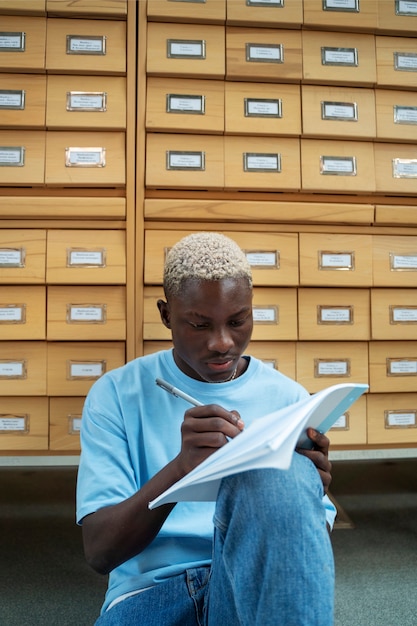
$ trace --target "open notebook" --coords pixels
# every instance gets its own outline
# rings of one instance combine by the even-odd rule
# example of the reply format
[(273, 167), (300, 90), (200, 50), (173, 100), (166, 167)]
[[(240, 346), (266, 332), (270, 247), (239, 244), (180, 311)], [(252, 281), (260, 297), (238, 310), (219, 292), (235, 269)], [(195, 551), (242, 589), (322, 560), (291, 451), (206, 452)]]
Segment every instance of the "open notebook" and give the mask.
[(212, 501), (216, 499), (221, 479), (226, 476), (244, 471), (266, 467), (281, 469), (288, 469), (296, 446), (308, 448), (312, 445), (306, 434), (306, 429), (311, 426), (324, 434), (369, 387), (365, 384), (346, 383), (331, 386), (293, 404), (257, 419), (241, 433), (215, 452), (190, 472), (155, 499), (149, 503), (150, 510), (165, 503), (184, 501)]

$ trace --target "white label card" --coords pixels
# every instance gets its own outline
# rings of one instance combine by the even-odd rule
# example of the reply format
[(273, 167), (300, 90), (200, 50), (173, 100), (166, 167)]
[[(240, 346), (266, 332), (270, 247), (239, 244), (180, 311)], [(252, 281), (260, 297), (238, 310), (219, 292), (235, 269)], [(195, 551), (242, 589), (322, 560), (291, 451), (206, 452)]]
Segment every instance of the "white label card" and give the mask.
[(390, 324), (403, 323), (417, 323), (417, 307), (402, 307), (390, 306)]
[(279, 251), (246, 251), (245, 254), (248, 261), (251, 267), (256, 268), (275, 269), (279, 269)]
[(0, 32), (0, 52), (25, 52), (25, 32), (6, 32), (2, 31), (4, 32)]
[(395, 0), (395, 11), (396, 15), (411, 16), (417, 16), (417, 0)]
[(349, 66), (354, 67), (358, 66), (358, 53), (357, 49), (353, 48), (343, 48), (321, 47), (321, 59), (322, 65)]
[(405, 159), (395, 158), (392, 160), (393, 172), (393, 178), (417, 178), (417, 159)]
[(278, 324), (278, 308), (275, 306), (265, 307), (261, 307), (253, 306), (253, 317), (254, 323), (259, 324)]
[(349, 416), (346, 412), (345, 414), (341, 415), (334, 423), (330, 430), (349, 430)]
[(12, 379), (25, 378), (26, 376), (26, 363), (23, 359), (22, 361), (0, 361), (0, 378)]
[(20, 167), (24, 166), (25, 158), (25, 147), (20, 147), (0, 146), (0, 166), (9, 167)]
[(105, 250), (77, 250), (69, 249), (67, 255), (67, 267), (78, 267), (82, 266), (89, 267), (105, 267)]
[(0, 323), (8, 324), (9, 323), (25, 323), (25, 305), (0, 305)]
[(251, 62), (284, 63), (284, 50), (282, 44), (273, 45), (249, 43), (246, 46), (246, 61)]
[(348, 121), (358, 121), (357, 103), (322, 102), (322, 120)]
[(317, 359), (315, 362), (315, 373), (316, 377), (323, 377), (330, 376), (341, 377), (345, 377), (350, 375), (350, 363), (346, 360), (333, 361), (329, 360), (323, 360)]
[(105, 112), (107, 109), (107, 94), (104, 92), (74, 92), (67, 92), (67, 103), (66, 107), (67, 111), (77, 111), (88, 112), (92, 111), (97, 112)]
[(417, 254), (411, 254), (401, 255), (390, 253), (390, 269), (394, 271), (417, 271)]
[(323, 0), (323, 10), (326, 11), (356, 12), (359, 12), (359, 0)]
[(395, 376), (412, 376), (417, 375), (417, 359), (391, 359), (387, 358), (387, 369), (388, 375)]
[(189, 41), (185, 40), (167, 40), (167, 58), (180, 58), (201, 59), (205, 59), (206, 55), (206, 42), (202, 40)]
[(244, 111), (245, 117), (263, 117), (282, 118), (282, 99), (266, 99), (244, 98)]
[(320, 175), (341, 175), (356, 176), (357, 172), (356, 167), (356, 157), (344, 157), (324, 156), (320, 156)]
[(201, 95), (189, 95), (167, 94), (167, 113), (180, 113), (205, 114), (205, 96)]
[(80, 379), (84, 378), (86, 379), (99, 378), (104, 372), (104, 362), (70, 362), (69, 367), (69, 375), (70, 379)]
[(319, 306), (318, 309), (318, 313), (319, 323), (326, 324), (351, 324), (353, 321), (353, 312), (352, 307), (332, 307), (334, 308), (329, 307)]
[(352, 271), (355, 267), (354, 262), (354, 252), (329, 252), (319, 251), (319, 261), (318, 270), (348, 270)]
[(411, 411), (385, 411), (385, 424), (386, 428), (416, 428), (416, 415), (417, 411), (413, 410)]
[(4, 248), (0, 248), (0, 267), (25, 267), (25, 250), (21, 248), (22, 249)]
[(105, 305), (68, 305), (67, 322), (70, 323), (74, 322), (95, 323), (103, 323), (105, 320)]
[(0, 90), (0, 109), (11, 110), (24, 110), (25, 106), (25, 90)]
[(0, 433), (10, 433), (14, 432), (19, 433), (23, 433), (28, 432), (28, 415), (22, 416), (4, 415), (0, 415)]
[(413, 71), (411, 72), (417, 71), (417, 53), (410, 53), (394, 52), (394, 70), (397, 71)]
[(87, 36), (89, 37), (78, 35), (67, 35), (67, 54), (104, 55), (106, 54), (106, 36)]
[(393, 109), (394, 121), (395, 124), (407, 124), (411, 125), (417, 124), (417, 107), (413, 107), (397, 105), (394, 105)]

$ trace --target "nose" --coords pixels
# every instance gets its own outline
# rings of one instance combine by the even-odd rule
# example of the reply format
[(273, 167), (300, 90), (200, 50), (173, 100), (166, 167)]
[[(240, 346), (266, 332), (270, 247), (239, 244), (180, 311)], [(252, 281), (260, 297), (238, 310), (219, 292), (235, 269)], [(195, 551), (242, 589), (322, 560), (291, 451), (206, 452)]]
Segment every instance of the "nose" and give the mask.
[(208, 348), (211, 352), (215, 352), (223, 354), (227, 353), (233, 346), (234, 342), (230, 332), (227, 328), (223, 328), (214, 329), (210, 334), (208, 342)]

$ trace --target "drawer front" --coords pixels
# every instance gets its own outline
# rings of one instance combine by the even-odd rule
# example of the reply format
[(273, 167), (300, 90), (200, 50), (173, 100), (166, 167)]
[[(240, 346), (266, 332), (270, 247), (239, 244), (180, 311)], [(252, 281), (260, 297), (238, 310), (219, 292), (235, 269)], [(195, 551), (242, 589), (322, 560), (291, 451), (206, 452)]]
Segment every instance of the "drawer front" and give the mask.
[(49, 18), (47, 22), (46, 68), (48, 72), (98, 74), (126, 74), (126, 23), (122, 21), (78, 19), (58, 19)]
[(303, 69), (303, 79), (305, 83), (334, 84), (366, 86), (373, 86), (376, 82), (376, 68), (375, 37), (371, 34), (316, 31), (302, 30)]
[[(253, 304), (254, 327), (252, 337), (252, 341), (293, 341), (297, 339), (297, 298), (296, 289), (286, 288), (281, 289), (256, 287), (254, 291)], [(161, 340), (166, 341), (171, 339), (171, 332), (162, 324), (157, 307), (157, 302), (160, 298), (164, 299), (162, 287), (148, 287), (144, 288), (144, 321), (143, 328), (144, 340)]]
[(262, 3), (255, 0), (226, 0), (227, 4), (227, 23), (233, 25), (233, 24), (240, 25), (269, 27), (273, 26), (278, 28), (283, 27), (299, 28), (303, 22), (303, 0), (291, 0), (291, 2), (284, 2), (284, 0), (277, 0), (274, 2), (269, 2)]
[(46, 231), (39, 229), (10, 229), (2, 229), (0, 232), (0, 284), (43, 284), (45, 280), (46, 254)]
[(223, 137), (170, 134), (161, 134), (147, 133), (146, 186), (152, 188), (189, 189), (222, 189), (224, 185), (224, 154)]
[(368, 235), (328, 234), (300, 233), (299, 237), (300, 243), (300, 284), (306, 286), (359, 287), (370, 287), (372, 283), (372, 236)]
[(370, 391), (373, 393), (396, 392), (412, 392), (416, 390), (417, 386), (417, 341), (374, 341), (369, 343), (370, 377)]
[(49, 131), (46, 136), (46, 156), (45, 179), (46, 184), (51, 186), (114, 187), (121, 187), (125, 185), (125, 134), (121, 132), (108, 132), (104, 133), (96, 132), (67, 132)]
[(125, 363), (125, 342), (48, 342), (47, 348), (48, 364), (47, 392), (49, 396), (85, 396), (93, 383), (106, 372), (121, 366)]
[(376, 36), (377, 87), (389, 87), (413, 89), (417, 88), (417, 43), (415, 37), (410, 38), (400, 37)]
[(417, 236), (393, 236), (373, 235), (372, 240), (373, 284), (377, 287), (415, 287), (417, 284)]
[(398, 225), (415, 226), (417, 223), (417, 210), (415, 206), (397, 205), (377, 205), (375, 207), (375, 223), (378, 225), (384, 224), (393, 225)]
[(19, 185), (27, 186), (30, 185), (43, 185), (45, 177), (45, 131), (10, 130), (0, 131), (0, 186)]
[(82, 415), (82, 411), (85, 397), (51, 397), (49, 403), (49, 420), (50, 442), (49, 446), (50, 450), (80, 452), (80, 431)]
[(49, 75), (47, 86), (47, 104), (46, 121), (48, 129), (124, 130), (126, 126), (126, 78), (116, 76), (57, 76)]
[(376, 187), (373, 143), (369, 142), (364, 142), (309, 139), (301, 139), (302, 190), (307, 191), (338, 192), (345, 193), (374, 192)]
[(411, 2), (386, 2), (386, 0), (377, 0), (378, 6), (378, 30), (395, 34), (410, 34), (410, 36), (414, 36), (415, 32), (415, 20), (412, 18), (417, 16), (417, 6)]
[(368, 383), (368, 342), (313, 342), (298, 342), (296, 349), (297, 381), (307, 388), (310, 393), (314, 393), (331, 385), (348, 382)]
[(325, 340), (336, 341), (342, 336), (345, 341), (362, 341), (370, 339), (370, 294), (368, 289), (329, 289), (299, 288), (298, 293), (299, 323), (299, 340)]
[(173, 2), (169, 0), (147, 0), (147, 16), (149, 21), (177, 22), (220, 23), (224, 23), (226, 18), (226, 0), (205, 0), (205, 2)]
[(44, 397), (13, 397), (2, 397), (1, 402), (0, 425), (0, 449), (4, 451), (43, 451), (48, 449), (49, 430), (48, 425), (48, 398)]
[(19, 14), (26, 15), (45, 15), (46, 9), (46, 0), (19, 0), (18, 4), (15, 0), (0, 0), (0, 14), (11, 14), (15, 15)]
[(0, 71), (13, 72), (42, 72), (45, 68), (46, 17), (35, 17), (20, 15), (9, 16), (1, 16), (0, 33), (2, 37), (2, 45), (0, 49)]
[(360, 397), (336, 422), (334, 426), (327, 432), (331, 447), (338, 446), (363, 445), (367, 443), (367, 410), (366, 397)]
[(417, 138), (417, 95), (414, 91), (391, 90), (378, 89), (375, 91), (376, 111), (377, 139), (384, 141), (411, 142), (416, 142)]
[(147, 83), (146, 126), (148, 131), (169, 132), (223, 134), (225, 121), (224, 104), (224, 83), (220, 81), (206, 80), (149, 77)]
[(341, 3), (336, 0), (304, 0), (304, 24), (309, 27), (319, 27), (330, 28), (334, 30), (376, 30), (378, 19), (378, 5), (376, 0), (356, 0), (346, 3)]
[(41, 75), (19, 74), (0, 74), (0, 109), (3, 128), (11, 127), (14, 128), (45, 128), (46, 101), (46, 77)]
[(295, 138), (253, 137), (226, 136), (224, 140), (225, 150), (225, 185), (226, 189), (243, 190), (272, 191), (296, 191), (300, 189), (300, 146), (299, 139)]
[(417, 289), (384, 289), (375, 288), (371, 290), (371, 308), (372, 314), (371, 318), (372, 338), (378, 340), (413, 340), (416, 338), (417, 326)]
[(2, 286), (0, 297), (0, 340), (36, 340), (45, 339), (46, 335), (45, 331), (46, 309), (46, 289), (42, 286), (34, 286)]
[(334, 86), (323, 86), (303, 85), (302, 90), (302, 125), (304, 137), (319, 137), (357, 139), (374, 139), (376, 135), (375, 96), (372, 89), (360, 88), (353, 88)]
[(122, 286), (97, 287), (93, 286), (49, 286), (47, 296), (48, 300), (47, 315), (47, 340), (88, 340), (92, 341), (103, 340), (124, 340), (126, 336), (126, 289)]
[(46, 0), (46, 8), (49, 15), (61, 15), (69, 17), (81, 16), (84, 17), (92, 17), (97, 16), (109, 18), (126, 18), (127, 12), (127, 4), (128, 0), (77, 0), (76, 5), (70, 0)]
[[(251, 266), (254, 285), (260, 286), (293, 286), (298, 284), (298, 235), (294, 233), (256, 233), (255, 238), (253, 233), (228, 231), (223, 233), (233, 239), (244, 251)], [(166, 253), (181, 238), (193, 232), (191, 231), (146, 230), (145, 235), (145, 266), (144, 271), (145, 283), (152, 285), (162, 284), (163, 270)]]
[(147, 55), (147, 74), (151, 76), (173, 76), (193, 78), (214, 78), (223, 79), (225, 74), (225, 55), (224, 26), (216, 25), (188, 24), (167, 24), (152, 22), (148, 24)]
[(226, 79), (233, 80), (268, 82), (300, 82), (302, 74), (302, 63), (301, 34), (297, 31), (261, 28), (257, 29), (231, 26), (226, 28)]
[(0, 396), (12, 395), (21, 396), (42, 396), (46, 395), (47, 362), (46, 361), (46, 343), (39, 341), (7, 341), (2, 341), (0, 361)]
[(76, 230), (49, 230), (47, 237), (47, 284), (126, 284), (126, 248), (124, 231)]
[(368, 444), (415, 444), (417, 441), (417, 393), (394, 394), (388, 393), (382, 393), (380, 394), (371, 394), (367, 396), (368, 432)]
[(296, 85), (288, 85), (264, 83), (260, 85), (255, 82), (225, 82), (225, 134), (252, 135), (260, 135), (301, 136), (301, 106), (300, 87)]
[(374, 147), (376, 178), (376, 191), (380, 193), (411, 195), (417, 194), (417, 149), (415, 145), (406, 144), (382, 143), (376, 143)]

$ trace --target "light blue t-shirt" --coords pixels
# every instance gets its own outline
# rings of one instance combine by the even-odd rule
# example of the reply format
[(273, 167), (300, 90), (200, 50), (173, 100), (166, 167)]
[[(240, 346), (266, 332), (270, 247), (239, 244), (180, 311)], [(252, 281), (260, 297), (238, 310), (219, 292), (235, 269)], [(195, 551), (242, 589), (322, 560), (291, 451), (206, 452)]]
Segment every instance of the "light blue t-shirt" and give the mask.
[[(155, 380), (158, 376), (205, 404), (215, 403), (231, 410), (238, 410), (246, 427), (255, 419), (299, 400), (309, 394), (302, 386), (255, 358), (250, 356), (248, 367), (244, 374), (230, 382), (212, 384), (195, 380), (185, 374), (176, 366), (171, 349), (136, 359), (106, 374), (95, 383), (88, 394), (83, 411), (81, 434), (82, 449), (77, 484), (77, 521), (103, 507), (115, 504), (130, 497), (179, 453), (181, 445), (180, 429), (184, 413), (191, 406), (187, 402), (168, 393), (156, 385)], [(102, 612), (116, 598), (126, 593), (153, 585), (188, 568), (211, 563), (214, 502), (181, 502), (174, 507), (157, 536), (144, 551), (116, 568), (110, 573), (107, 593)], [(329, 523), (333, 525), (335, 510), (326, 496), (324, 503)]]

